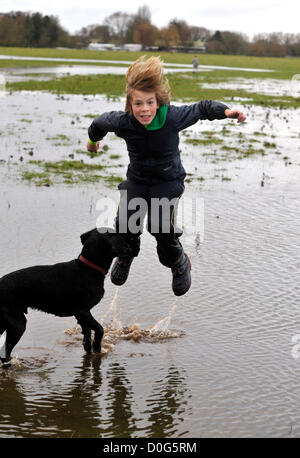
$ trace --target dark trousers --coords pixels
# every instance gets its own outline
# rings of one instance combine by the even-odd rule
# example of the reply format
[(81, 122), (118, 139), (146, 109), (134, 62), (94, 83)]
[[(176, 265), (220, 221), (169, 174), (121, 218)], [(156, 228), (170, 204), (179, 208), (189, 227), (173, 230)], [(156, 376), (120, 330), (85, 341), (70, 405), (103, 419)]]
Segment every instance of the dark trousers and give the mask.
[(131, 180), (126, 180), (119, 185), (120, 195), (120, 201), (115, 222), (117, 231), (133, 249), (133, 256), (137, 256), (140, 249), (140, 238), (143, 228), (144, 219), (147, 213), (147, 231), (156, 238), (157, 246), (157, 251), (160, 262), (167, 267), (172, 267), (180, 258), (183, 252), (183, 249), (179, 239), (183, 232), (176, 227), (176, 213), (179, 201), (184, 191), (184, 186), (183, 182), (178, 180), (151, 185), (135, 182)]

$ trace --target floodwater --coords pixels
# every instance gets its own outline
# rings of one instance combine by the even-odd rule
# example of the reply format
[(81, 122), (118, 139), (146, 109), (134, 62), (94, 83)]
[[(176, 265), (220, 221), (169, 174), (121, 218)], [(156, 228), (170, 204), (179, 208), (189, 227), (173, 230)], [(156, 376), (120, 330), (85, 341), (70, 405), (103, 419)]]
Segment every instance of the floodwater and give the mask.
[[(14, 364), (10, 370), (0, 369), (0, 437), (182, 437), (300, 437), (299, 390), (300, 363), (298, 345), (300, 340), (299, 285), (300, 263), (299, 235), (300, 231), (300, 181), (299, 110), (266, 109), (241, 105), (247, 116), (247, 122), (241, 126), (230, 120), (200, 122), (181, 134), (182, 159), (189, 175), (183, 202), (193, 202), (201, 223), (194, 225), (195, 210), (183, 214), (184, 233), (182, 242), (192, 261), (192, 287), (186, 295), (176, 299), (171, 291), (171, 271), (159, 264), (153, 239), (147, 232), (143, 233), (140, 256), (133, 263), (128, 283), (121, 287), (115, 287), (108, 276), (105, 282), (105, 297), (93, 310), (94, 316), (103, 323), (106, 330), (103, 356), (85, 356), (75, 319), (57, 317), (29, 310), (27, 329), (14, 351)], [(75, 258), (81, 252), (79, 234), (95, 226), (99, 213), (97, 202), (105, 196), (118, 204), (117, 188), (109, 188), (103, 183), (68, 185), (58, 181), (50, 187), (39, 187), (21, 180), (22, 171), (32, 168), (30, 160), (67, 160), (85, 145), (89, 115), (123, 108), (124, 100), (109, 101), (102, 97), (64, 96), (26, 92), (8, 94), (0, 99), (1, 108), (5, 115), (0, 128), (1, 256), (0, 275), (26, 266), (59, 262)], [(94, 159), (84, 158), (86, 162), (112, 163), (111, 172), (125, 176), (127, 157), (123, 142), (110, 134), (102, 141), (110, 147), (107, 154)], [(188, 138), (203, 138), (208, 130), (224, 141), (223, 146), (247, 150), (249, 143), (257, 149), (264, 148), (266, 155), (254, 154), (242, 159), (214, 144), (206, 146), (186, 143)], [(57, 145), (56, 135), (66, 135), (68, 140)], [(121, 155), (115, 165), (109, 154)]]
[[(69, 63), (77, 62), (84, 63), (107, 64), (125, 64), (129, 65), (133, 63), (133, 61), (114, 60), (96, 59), (87, 59), (65, 58), (41, 57), (36, 57), (8, 55), (0, 55), (0, 60), (10, 59), (24, 61), (40, 61), (63, 62), (71, 62)], [(255, 68), (233, 67), (224, 66), (208, 65), (200, 65), (197, 67), (204, 69), (213, 69), (246, 71), (255, 72), (272, 72), (273, 70)], [(184, 64), (170, 63), (166, 63), (165, 67), (180, 67), (185, 70), (192, 67), (192, 64)]]
[(244, 90), (248, 92), (252, 92), (269, 95), (300, 97), (300, 79), (284, 80), (280, 80), (269, 78), (262, 79), (256, 78), (247, 79), (239, 78), (235, 78), (229, 82), (213, 83), (203, 83), (202, 85), (203, 89), (208, 88), (238, 90)]
[[(45, 81), (56, 77), (58, 78), (71, 75), (80, 75), (103, 74), (112, 74), (125, 75), (128, 69), (126, 66), (117, 66), (85, 65), (73, 65), (61, 65), (53, 67), (35, 67), (25, 68), (21, 67), (12, 71), (8, 68), (1, 69), (3, 76), (4, 74), (6, 82), (13, 82), (31, 80)], [(182, 69), (184, 68), (171, 68), (165, 67), (165, 73), (176, 73), (192, 71), (192, 68)], [(201, 71), (210, 71), (210, 69), (206, 70)]]
[[(53, 76), (60, 77), (71, 75), (107, 74), (118, 74), (125, 75), (129, 65), (133, 63), (132, 61), (84, 59), (74, 59), (38, 57), (31, 57), (8, 55), (0, 55), (0, 60), (11, 59), (24, 61), (57, 62), (59, 65), (52, 67), (23, 67), (13, 69), (9, 68), (2, 68), (1, 72), (7, 82), (11, 82), (24, 81), (32, 79), (40, 81), (50, 80)], [(215, 70), (246, 71), (259, 73), (260, 72), (272, 72), (272, 70), (259, 69), (255, 68), (247, 68), (207, 65), (198, 65), (198, 72), (205, 71), (205, 72)], [(164, 66), (164, 73), (193, 72), (192, 64), (178, 64), (166, 63)], [(122, 67), (117, 65), (122, 63)]]

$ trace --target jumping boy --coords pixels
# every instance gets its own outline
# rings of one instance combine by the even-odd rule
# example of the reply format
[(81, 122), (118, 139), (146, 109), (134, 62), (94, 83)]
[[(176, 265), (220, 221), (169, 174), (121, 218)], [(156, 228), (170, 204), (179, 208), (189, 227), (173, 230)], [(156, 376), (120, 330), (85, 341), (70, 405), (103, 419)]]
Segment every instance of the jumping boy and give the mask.
[[(167, 80), (163, 78), (163, 63), (159, 57), (151, 57), (147, 61), (143, 55), (129, 67), (126, 77), (126, 102), (125, 111), (114, 111), (104, 113), (94, 120), (88, 130), (89, 139), (86, 150), (97, 153), (100, 141), (109, 132), (113, 132), (126, 141), (130, 161), (127, 171), (127, 179), (118, 186), (121, 196), (116, 219), (116, 229), (132, 248), (132, 258), (116, 258), (111, 271), (111, 279), (114, 284), (121, 285), (127, 281), (132, 260), (139, 254), (141, 230), (135, 230), (127, 223), (135, 212), (129, 204), (138, 197), (146, 203), (141, 220), (148, 211), (147, 229), (156, 239), (158, 256), (161, 263), (172, 270), (172, 286), (174, 294), (178, 296), (185, 294), (191, 286), (191, 266), (189, 258), (185, 253), (179, 239), (182, 234), (176, 227), (176, 211), (179, 200), (184, 191), (184, 181), (186, 174), (181, 162), (179, 148), (179, 132), (201, 120), (207, 119), (211, 121), (215, 119), (236, 118), (240, 123), (246, 119), (240, 110), (231, 110), (225, 105), (216, 101), (206, 100), (189, 105), (175, 106), (170, 104), (170, 89)], [(154, 218), (152, 210), (154, 199), (168, 198), (169, 206), (167, 210), (163, 209)], [(126, 227), (124, 232), (124, 222)]]

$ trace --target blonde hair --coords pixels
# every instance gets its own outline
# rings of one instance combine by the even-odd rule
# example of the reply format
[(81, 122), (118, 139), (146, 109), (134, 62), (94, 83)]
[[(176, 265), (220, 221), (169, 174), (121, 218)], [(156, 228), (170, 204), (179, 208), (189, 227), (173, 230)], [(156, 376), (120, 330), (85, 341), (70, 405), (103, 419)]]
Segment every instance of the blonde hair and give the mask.
[(163, 61), (158, 57), (153, 56), (146, 60), (144, 60), (146, 56), (142, 56), (136, 60), (129, 68), (126, 75), (126, 100), (125, 111), (132, 114), (132, 109), (131, 105), (132, 101), (132, 94), (134, 90), (138, 90), (146, 92), (155, 92), (157, 100), (159, 106), (168, 104), (170, 100), (170, 94), (171, 92), (167, 78), (163, 78)]

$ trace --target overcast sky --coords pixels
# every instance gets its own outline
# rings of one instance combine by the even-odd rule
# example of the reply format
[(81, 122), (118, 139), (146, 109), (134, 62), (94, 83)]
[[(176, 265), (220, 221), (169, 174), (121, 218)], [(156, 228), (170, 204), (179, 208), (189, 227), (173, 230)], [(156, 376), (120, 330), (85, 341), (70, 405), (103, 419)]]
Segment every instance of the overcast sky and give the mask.
[(101, 24), (104, 18), (115, 12), (120, 11), (135, 14), (139, 6), (148, 5), (152, 14), (152, 23), (159, 28), (168, 24), (170, 20), (175, 18), (185, 20), (189, 25), (202, 26), (212, 30), (226, 30), (242, 32), (252, 38), (254, 34), (264, 32), (300, 33), (299, 19), (300, 15), (300, 0), (209, 0), (205, 2), (198, 0), (150, 0), (111, 0), (107, 1), (95, 0), (89, 0), (85, 1), (79, 0), (0, 0), (0, 12), (23, 11), (39, 12), (58, 16), (62, 26), (72, 33), (89, 24)]

